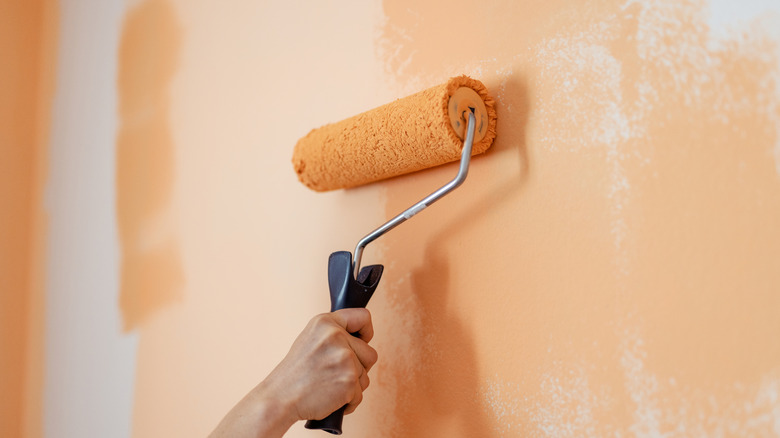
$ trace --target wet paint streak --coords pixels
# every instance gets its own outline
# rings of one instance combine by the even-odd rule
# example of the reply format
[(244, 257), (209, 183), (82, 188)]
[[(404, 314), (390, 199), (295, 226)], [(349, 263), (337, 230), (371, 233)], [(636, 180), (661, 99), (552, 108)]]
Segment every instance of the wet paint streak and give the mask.
[(40, 437), (43, 433), (44, 325), (45, 310), (44, 299), (46, 219), (43, 207), (43, 191), (47, 175), (50, 116), (56, 73), (58, 21), (58, 4), (54, 1), (6, 2), (0, 22), (0, 52), (7, 65), (0, 72), (0, 171), (0, 242), (0, 320), (0, 377), (0, 393), (4, 394), (0, 407), (0, 436)]
[(180, 256), (170, 203), (174, 172), (174, 146), (169, 123), (170, 99), (169, 90), (177, 65), (180, 42), (179, 29), (171, 4), (165, 0), (148, 0), (132, 8), (126, 15), (119, 51), (119, 75), (118, 80), (120, 127), (117, 142), (116, 187), (117, 193), (117, 217), (121, 246), (121, 289), (120, 302), (125, 330), (132, 330), (157, 310), (176, 301), (180, 294), (183, 281)]
[(23, 436), (30, 438), (44, 437), (44, 402), (46, 331), (46, 264), (48, 229), (48, 216), (44, 208), (44, 193), (49, 172), (49, 146), (51, 139), (52, 107), (57, 79), (58, 41), (60, 22), (60, 12), (59, 1), (48, 0), (43, 3), (43, 22), (41, 34), (41, 54), (39, 59), (36, 152), (34, 174), (34, 191), (31, 197), (33, 208), (30, 271), (30, 286), (28, 331), (26, 356), (25, 407), (23, 421)]

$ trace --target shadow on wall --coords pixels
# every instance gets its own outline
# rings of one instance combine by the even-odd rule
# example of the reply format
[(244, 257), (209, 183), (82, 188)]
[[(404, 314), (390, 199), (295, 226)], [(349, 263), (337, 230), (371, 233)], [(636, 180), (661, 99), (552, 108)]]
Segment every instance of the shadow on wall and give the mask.
[[(542, 297), (535, 321), (524, 321), (520, 328), (546, 327), (554, 337), (510, 344), (516, 351), (552, 347), (552, 353), (515, 365), (544, 370), (538, 377), (528, 373), (529, 400), (518, 389), (496, 394), (500, 402), (490, 415), (479, 401), (480, 367), (484, 362), (482, 341), (503, 349), (503, 340), (479, 339), (468, 315), (466, 292), (458, 281), (483, 277), (457, 271), (490, 249), (474, 229), (495, 217), (485, 213), (519, 192), (515, 184), (494, 183), (478, 189), (489, 201), (461, 194), (458, 202), (473, 203), (466, 214), (457, 204), (447, 232), (427, 238), (425, 268), (403, 261), (415, 244), (398, 239), (388, 240), (387, 260), (412, 270), (412, 294), (405, 297), (404, 308), (391, 317), (416, 323), (407, 341), (416, 367), (404, 375), (401, 365), (391, 363), (392, 381), (398, 384), (397, 436), (440, 436), (435, 426), (457, 425), (448, 436), (491, 436), (484, 426), (507, 420), (517, 436), (559, 434), (608, 436), (644, 433), (673, 436), (744, 435), (767, 436), (777, 423), (767, 412), (777, 412), (777, 394), (778, 334), (778, 173), (777, 45), (775, 35), (760, 27), (774, 24), (775, 18), (764, 16), (733, 30), (728, 37), (714, 37), (701, 2), (604, 4), (602, 11), (587, 10), (600, 5), (543, 7), (554, 26), (523, 26), (514, 22), (507, 32), (489, 31), (485, 47), (499, 47), (499, 59), (483, 55), (471, 59), (482, 69), (504, 73), (522, 62), (540, 106), (534, 114), (534, 151), (544, 150), (544, 164), (534, 158), (533, 178), (562, 175), (560, 180), (521, 189), (537, 202), (545, 198), (541, 189), (554, 188), (559, 195), (552, 211), (530, 212), (531, 221), (550, 241), (543, 249), (545, 276), (528, 285), (536, 291), (559, 290), (555, 297)], [(387, 62), (400, 80), (437, 74), (441, 65), (454, 66), (463, 47), (442, 41), (449, 34), (435, 31), (435, 21), (459, 28), (451, 18), (395, 1), (398, 6), (388, 15), (389, 47), (402, 46)], [(497, 148), (484, 158), (498, 173), (504, 166), (493, 166), (513, 142), (516, 129), (499, 109)], [(487, 14), (484, 22), (498, 29), (519, 15), (546, 19), (525, 9)], [(412, 185), (397, 183), (388, 186), (388, 203)], [(507, 235), (497, 244), (517, 245), (519, 240)], [(565, 282), (551, 278), (558, 268), (565, 269)], [(518, 92), (506, 90), (503, 109)], [(471, 249), (475, 254), (451, 254), (453, 248)], [(498, 272), (499, 281), (521, 275)], [(547, 232), (539, 226), (551, 219), (556, 221)]]
[[(415, 302), (405, 310), (416, 313), (419, 324), (408, 338), (403, 336), (400, 341), (410, 343), (403, 348), (419, 360), (411, 372), (404, 364), (390, 365), (397, 392), (396, 409), (392, 436), (417, 437), (435, 436), (444, 423), (460, 431), (459, 436), (490, 436), (491, 425), (480, 397), (480, 380), (474, 336), (459, 316), (446, 310), (451, 276), (447, 244), (476, 223), (479, 217), (503, 202), (514, 198), (510, 195), (522, 189), (529, 174), (525, 127), (529, 112), (529, 105), (525, 82), (520, 77), (506, 80), (504, 98), (498, 105), (497, 140), (483, 159), (499, 159), (513, 153), (520, 157), (519, 174), (512, 174), (510, 179), (474, 182), (480, 193), (467, 199), (461, 198), (467, 205), (458, 210), (469, 213), (456, 215), (454, 220), (434, 230), (435, 235), (424, 239), (394, 239), (388, 248), (387, 260), (404, 260), (404, 254), (419, 250), (420, 241), (427, 241), (423, 267), (411, 267), (411, 291), (405, 292)], [(502, 120), (501, 108), (511, 105), (516, 110), (514, 119)], [(392, 186), (388, 191), (388, 199), (404, 198), (402, 193), (393, 194), (393, 190), (406, 191), (404, 187)], [(494, 96), (499, 84), (486, 82), (487, 87)], [(397, 315), (398, 320), (408, 319), (403, 315)]]
[(167, 0), (148, 0), (130, 10), (126, 17), (120, 42), (118, 82), (120, 126), (117, 141), (116, 185), (117, 195), (117, 217), (121, 251), (121, 276), (120, 303), (125, 331), (134, 329), (154, 311), (176, 300), (183, 282), (181, 260), (170, 206), (174, 167), (174, 148), (168, 115), (170, 109), (169, 86), (176, 70), (180, 43), (180, 32), (173, 8)]

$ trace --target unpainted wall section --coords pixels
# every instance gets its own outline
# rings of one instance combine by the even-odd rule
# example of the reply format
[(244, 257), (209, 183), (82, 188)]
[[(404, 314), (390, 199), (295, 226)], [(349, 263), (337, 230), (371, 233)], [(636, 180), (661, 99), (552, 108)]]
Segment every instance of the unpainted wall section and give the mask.
[(122, 20), (127, 6), (124, 0), (62, 0), (59, 5), (56, 48), (55, 90), (51, 104), (50, 140), (47, 144), (45, 190), (40, 206), (46, 213), (45, 234), (46, 250), (41, 273), (45, 282), (45, 298), (37, 309), (45, 316), (43, 335), (45, 339), (43, 357), (42, 420), (37, 423), (44, 437), (130, 436), (136, 363), (137, 334), (123, 332), (119, 303), (119, 249), (115, 201), (116, 197), (115, 167), (118, 124), (117, 61)]

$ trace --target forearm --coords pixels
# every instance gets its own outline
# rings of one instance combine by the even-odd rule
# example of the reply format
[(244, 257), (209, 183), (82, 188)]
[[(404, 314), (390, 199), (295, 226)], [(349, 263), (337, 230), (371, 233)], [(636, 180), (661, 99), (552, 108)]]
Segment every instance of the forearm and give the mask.
[(264, 387), (267, 383), (263, 382), (246, 395), (226, 416), (208, 438), (281, 438), (297, 420), (291, 411), (292, 407), (288, 406), (269, 396), (269, 391)]
[(296, 421), (310, 419), (321, 419), (345, 405), (345, 414), (352, 412), (362, 400), (362, 393), (369, 385), (368, 372), (377, 360), (377, 352), (367, 344), (373, 335), (370, 315), (366, 309), (343, 309), (335, 312), (314, 317), (298, 337), (285, 357), (269, 375), (237, 404), (218, 425), (210, 438), (281, 438)]

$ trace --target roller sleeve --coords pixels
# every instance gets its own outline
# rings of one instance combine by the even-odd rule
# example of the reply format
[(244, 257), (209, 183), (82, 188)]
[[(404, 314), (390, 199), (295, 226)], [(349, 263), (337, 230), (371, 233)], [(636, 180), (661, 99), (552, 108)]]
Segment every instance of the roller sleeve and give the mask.
[(465, 128), (465, 111), (474, 112), (477, 121), (473, 154), (483, 153), (490, 147), (495, 137), (496, 115), (494, 102), (483, 83), (465, 76), (451, 78), (447, 82), (342, 121), (315, 129), (297, 142), (293, 154), (293, 166), (301, 182), (313, 190), (324, 191), (353, 187), (459, 160)]

